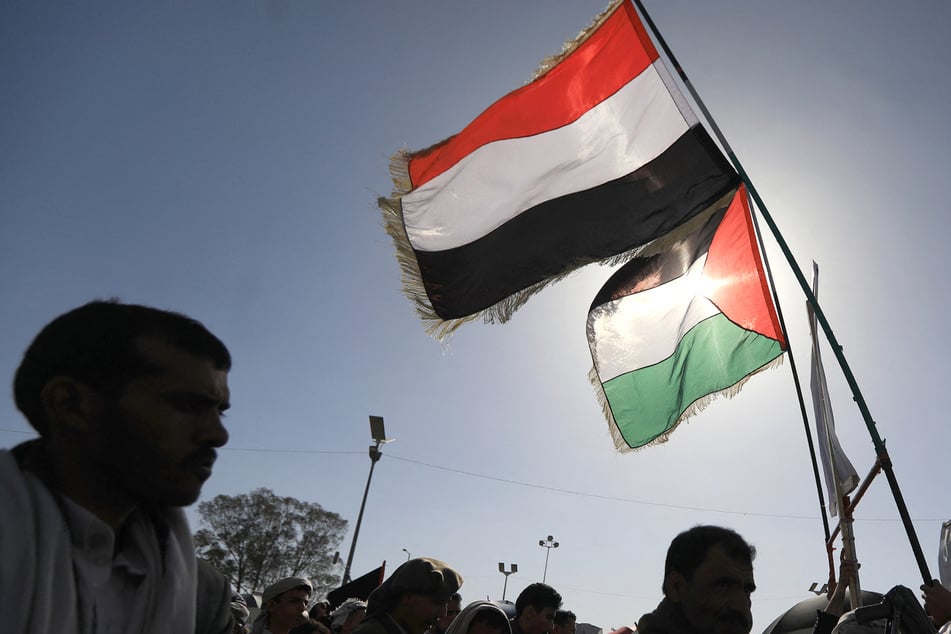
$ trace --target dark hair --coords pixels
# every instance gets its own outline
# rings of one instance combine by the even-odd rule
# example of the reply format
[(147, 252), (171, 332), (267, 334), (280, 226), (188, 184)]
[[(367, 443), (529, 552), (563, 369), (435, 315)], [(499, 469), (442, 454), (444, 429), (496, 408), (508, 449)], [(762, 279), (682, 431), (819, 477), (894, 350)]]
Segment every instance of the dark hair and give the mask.
[(510, 632), (510, 627), (508, 619), (505, 614), (501, 609), (495, 609), (488, 606), (481, 606), (474, 614), (469, 623), (469, 627), (476, 623), (481, 623), (495, 629), (500, 629), (505, 633)]
[(47, 432), (48, 425), (41, 400), (41, 392), (51, 378), (62, 375), (83, 382), (95, 389), (112, 394), (119, 393), (130, 379), (149, 375), (162, 371), (136, 350), (136, 342), (145, 337), (154, 337), (212, 362), (217, 369), (229, 371), (231, 364), (230, 353), (222, 342), (199, 322), (184, 315), (140, 305), (120, 303), (116, 300), (96, 300), (74, 309), (56, 318), (43, 328), (27, 349), (14, 377), (14, 394), (16, 405), (41, 436)]
[(677, 535), (670, 544), (666, 557), (664, 579), (661, 590), (667, 595), (666, 581), (671, 572), (676, 571), (684, 575), (689, 582), (695, 570), (705, 559), (709, 550), (715, 546), (720, 546), (729, 557), (751, 565), (756, 553), (755, 547), (749, 544), (734, 530), (718, 526), (708, 525), (698, 525)]
[(530, 605), (539, 611), (549, 607), (556, 609), (560, 608), (562, 603), (562, 596), (552, 587), (543, 583), (534, 583), (527, 586), (519, 595), (516, 600), (516, 618), (520, 617), (525, 607)]
[(563, 625), (570, 621), (576, 621), (576, 615), (572, 611), (568, 610), (557, 610), (554, 617), (554, 621), (555, 625)]
[(448, 599), (447, 602), (456, 602), (456, 601), (460, 602), (462, 601), (462, 597), (460, 593), (456, 592), (457, 593), (453, 593)]

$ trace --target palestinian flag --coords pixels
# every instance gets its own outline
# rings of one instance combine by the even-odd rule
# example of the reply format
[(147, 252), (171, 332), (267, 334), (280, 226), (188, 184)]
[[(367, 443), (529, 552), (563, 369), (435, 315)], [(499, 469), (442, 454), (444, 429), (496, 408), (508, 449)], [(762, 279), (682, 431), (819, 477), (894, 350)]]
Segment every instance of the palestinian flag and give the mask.
[(619, 269), (599, 292), (588, 313), (587, 334), (594, 364), (592, 380), (603, 392), (603, 405), (619, 449), (625, 450), (664, 441), (675, 427), (720, 394), (733, 396), (751, 374), (766, 367), (781, 355), (786, 345), (770, 295), (755, 239), (745, 188), (741, 186), (734, 195), (693, 220), (688, 235), (648, 247), (653, 254), (642, 254)]
[(397, 153), (390, 165), (396, 187), (392, 197), (379, 199), (387, 230), (395, 241), (405, 289), (436, 336), (447, 334), (460, 323), (481, 315), (488, 321), (503, 321), (534, 292), (582, 265), (624, 254), (676, 229), (736, 186), (740, 179), (684, 101), (629, 1), (614, 3), (559, 56), (544, 61), (534, 81), (499, 99), (457, 134), (423, 151)]

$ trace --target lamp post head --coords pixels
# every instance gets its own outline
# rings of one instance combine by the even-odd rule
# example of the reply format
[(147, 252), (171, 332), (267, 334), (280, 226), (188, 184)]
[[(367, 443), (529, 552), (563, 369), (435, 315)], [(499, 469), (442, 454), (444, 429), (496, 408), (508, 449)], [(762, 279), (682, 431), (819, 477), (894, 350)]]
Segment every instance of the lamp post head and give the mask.
[(378, 443), (385, 442), (386, 438), (384, 428), (384, 421), (383, 417), (370, 415), (369, 418), (372, 439)]
[(377, 448), (381, 445), (396, 440), (393, 438), (386, 438), (384, 427), (384, 417), (369, 415), (371, 433), (371, 437)]

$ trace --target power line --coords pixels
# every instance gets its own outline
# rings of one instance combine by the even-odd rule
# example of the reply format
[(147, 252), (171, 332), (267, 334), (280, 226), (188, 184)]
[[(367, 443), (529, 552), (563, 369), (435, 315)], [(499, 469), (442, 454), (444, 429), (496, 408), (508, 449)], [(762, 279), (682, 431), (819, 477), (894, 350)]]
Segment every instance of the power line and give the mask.
[(710, 512), (740, 515), (790, 519), (817, 520), (816, 516), (784, 515), (747, 512), (678, 505), (611, 496), (543, 485), (482, 474), (405, 458), (388, 453), (389, 458), (428, 467), (480, 478), (521, 486), (549, 491), (612, 501), (683, 510)]
[[(387, 458), (430, 468), (456, 473), (462, 475), (530, 488), (616, 502), (698, 512), (782, 519), (789, 519), (814, 521), (820, 519), (816, 516), (803, 515), (762, 513), (680, 505), (613, 496), (556, 487), (474, 472), (402, 457), (388, 451)], [(363, 451), (264, 448), (224, 447), (220, 451), (234, 451), (258, 453), (332, 454), (343, 455), (364, 455)], [(900, 518), (855, 518), (860, 522), (897, 522)], [(945, 518), (917, 518), (913, 522), (943, 522)], [(0, 432), (21, 433), (35, 435), (35, 432), (0, 428)]]
[[(678, 505), (618, 497), (554, 487), (482, 474), (405, 458), (388, 453), (389, 458), (433, 468), (475, 477), (544, 490), (612, 501), (675, 509), (771, 518), (813, 520), (820, 519), (815, 516), (760, 513)], [(897, 518), (856, 518), (856, 521), (865, 521), (888, 522), (901, 521)], [(946, 520), (938, 518), (925, 518), (912, 520), (918, 522), (942, 522)]]
[(328, 454), (351, 455), (365, 455), (365, 451), (322, 450), (293, 449), (251, 448), (227, 447), (223, 447), (218, 450), (221, 451), (261, 452), (270, 453), (290, 453), (313, 454)]

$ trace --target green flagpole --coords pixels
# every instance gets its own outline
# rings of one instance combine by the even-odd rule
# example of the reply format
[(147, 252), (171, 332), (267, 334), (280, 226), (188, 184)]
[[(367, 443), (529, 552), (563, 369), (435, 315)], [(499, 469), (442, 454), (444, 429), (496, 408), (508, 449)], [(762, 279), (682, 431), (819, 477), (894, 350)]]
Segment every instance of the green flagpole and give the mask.
[(892, 467), (892, 462), (858, 385), (845, 358), (842, 350), (817, 300), (771, 215), (752, 182), (701, 99), (647, 12), (641, 0), (633, 0), (648, 27), (681, 79), (745, 184), (759, 211), (783, 253), (813, 310), (838, 362), (870, 434), (877, 457), (885, 474), (925, 585), (930, 584), (932, 579), (913, 525)]

